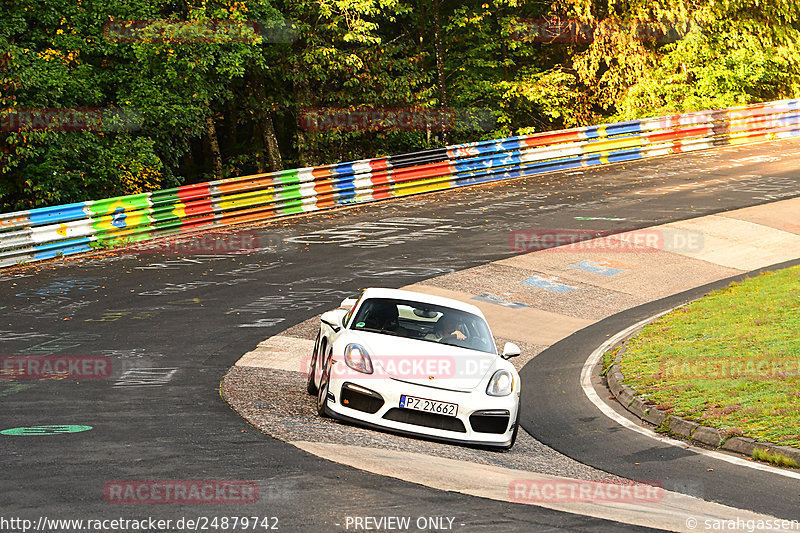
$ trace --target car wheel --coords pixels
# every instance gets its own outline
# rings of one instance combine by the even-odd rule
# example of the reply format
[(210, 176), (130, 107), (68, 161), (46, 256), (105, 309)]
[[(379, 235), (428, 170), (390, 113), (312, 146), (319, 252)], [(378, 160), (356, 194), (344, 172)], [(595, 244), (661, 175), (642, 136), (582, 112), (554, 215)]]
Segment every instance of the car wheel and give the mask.
[(321, 330), (317, 336), (315, 342), (309, 367), (309, 372), (307, 382), (307, 392), (311, 395), (317, 395), (318, 389), (315, 382), (316, 366), (321, 337)]
[(323, 358), (321, 375), (317, 395), (317, 411), (320, 416), (327, 417), (327, 397), (329, 389), (329, 384), (332, 359), (332, 347), (328, 347), (328, 354)]

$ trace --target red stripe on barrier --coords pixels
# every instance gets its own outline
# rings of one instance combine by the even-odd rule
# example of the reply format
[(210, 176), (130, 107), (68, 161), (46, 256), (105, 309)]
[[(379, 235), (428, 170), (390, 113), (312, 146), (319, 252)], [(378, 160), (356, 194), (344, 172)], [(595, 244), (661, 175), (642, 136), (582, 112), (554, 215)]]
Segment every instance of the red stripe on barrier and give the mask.
[(666, 142), (672, 140), (677, 140), (684, 139), (688, 137), (699, 137), (712, 134), (714, 130), (708, 126), (702, 126), (700, 127), (696, 127), (657, 133), (646, 136), (647, 141), (653, 143)]
[(401, 169), (393, 171), (393, 179), (394, 183), (400, 183), (419, 179), (446, 176), (450, 174), (450, 166), (449, 162), (444, 162), (440, 163), (434, 163)]
[(331, 177), (330, 168), (326, 167), (321, 168), (316, 168), (311, 171), (315, 181), (314, 186), (315, 194), (317, 197), (316, 206), (321, 209), (335, 206), (333, 190), (333, 184)]

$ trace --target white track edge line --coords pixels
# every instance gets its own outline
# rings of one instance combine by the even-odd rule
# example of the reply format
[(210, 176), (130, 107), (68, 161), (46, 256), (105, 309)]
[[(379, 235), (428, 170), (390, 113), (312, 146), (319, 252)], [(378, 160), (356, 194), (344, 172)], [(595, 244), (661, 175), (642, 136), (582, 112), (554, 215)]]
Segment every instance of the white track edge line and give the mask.
[(790, 471), (747, 460), (742, 458), (698, 447), (684, 441), (661, 436), (649, 429), (638, 425), (619, 414), (604, 402), (596, 392), (591, 382), (592, 370), (606, 351), (617, 342), (635, 329), (648, 323), (681, 306), (677, 306), (671, 309), (657, 314), (628, 327), (614, 335), (593, 351), (583, 366), (581, 374), (581, 386), (588, 399), (604, 414), (609, 418), (624, 427), (662, 443), (691, 450), (696, 453), (733, 464), (767, 472), (795, 479), (800, 479), (800, 473)]

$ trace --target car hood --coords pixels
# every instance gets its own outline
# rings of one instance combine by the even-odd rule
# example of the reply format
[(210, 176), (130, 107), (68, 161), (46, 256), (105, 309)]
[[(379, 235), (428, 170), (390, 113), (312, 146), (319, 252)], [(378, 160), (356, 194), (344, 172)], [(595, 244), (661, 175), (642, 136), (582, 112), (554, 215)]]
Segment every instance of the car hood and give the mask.
[(503, 361), (498, 355), (429, 341), (404, 338), (370, 332), (349, 330), (341, 340), (344, 344), (357, 343), (364, 347), (370, 355), (374, 370), (373, 377), (382, 377), (434, 388), (462, 391), (472, 391), (482, 383), (486, 376), (497, 369), (498, 361)]

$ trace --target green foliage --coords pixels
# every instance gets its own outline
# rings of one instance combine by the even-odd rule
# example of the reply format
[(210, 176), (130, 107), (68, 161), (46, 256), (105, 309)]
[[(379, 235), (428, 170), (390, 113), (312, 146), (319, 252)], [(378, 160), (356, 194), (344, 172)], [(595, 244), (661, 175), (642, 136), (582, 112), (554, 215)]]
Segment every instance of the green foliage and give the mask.
[[(267, 171), (270, 165), (303, 166), (413, 151), (456, 143), (670, 113), (800, 96), (800, 1), (713, 0), (556, 0), (547, 4), (525, 0), (292, 0), (213, 0), (201, 3), (143, 0), (105, 3), (94, 0), (16, 0), (0, 7), (0, 107), (7, 109), (82, 108), (125, 111), (138, 119), (115, 128), (97, 128), (86, 131), (29, 131), (0, 128), (0, 212), (144, 191), (213, 179)], [(300, 120), (308, 109), (435, 108), (480, 109), (494, 118), (494, 126), (441, 132), (434, 128), (405, 131), (311, 131)], [(546, 18), (579, 21), (594, 29), (590, 38), (573, 42), (544, 42), (531, 36), (533, 21)], [(181, 34), (181, 26), (221, 23), (241, 25), (237, 39)], [(125, 28), (132, 19), (156, 22), (141, 27), (136, 39), (114, 39), (108, 25)], [(674, 30), (672, 39), (641, 38), (641, 28)], [(250, 22), (259, 22), (262, 33), (251, 32)]]
[(780, 453), (772, 453), (760, 448), (756, 448), (753, 452), (753, 458), (757, 460), (764, 461), (777, 466), (782, 466), (795, 468), (799, 467), (797, 461)]
[[(635, 1), (624, 5), (612, 0), (560, 0), (553, 5), (553, 13), (566, 17), (576, 17), (599, 28), (586, 50), (580, 51), (572, 58), (572, 64), (595, 102), (611, 120), (626, 120), (677, 112), (711, 109), (768, 100), (797, 97), (800, 92), (800, 30), (797, 23), (800, 4), (798, 0), (764, 3), (754, 0), (717, 2), (712, 0), (693, 2), (678, 0)], [(662, 30), (662, 37), (642, 38), (645, 28)]]

